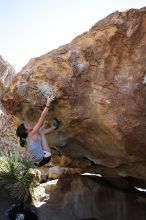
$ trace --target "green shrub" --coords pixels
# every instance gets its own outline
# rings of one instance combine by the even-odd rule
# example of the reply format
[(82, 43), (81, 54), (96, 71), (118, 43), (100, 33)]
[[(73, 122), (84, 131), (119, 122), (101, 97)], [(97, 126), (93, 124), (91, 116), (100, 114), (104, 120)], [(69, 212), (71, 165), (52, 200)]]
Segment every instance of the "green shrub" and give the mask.
[(17, 154), (6, 152), (8, 153), (2, 153), (0, 159), (0, 187), (3, 187), (3, 189), (7, 190), (11, 198), (14, 199), (19, 202), (24, 202), (24, 203), (30, 200), (32, 197), (33, 190), (35, 186), (35, 183), (33, 178), (31, 174), (30, 176), (29, 170), (34, 166), (29, 158), (25, 158), (19, 155), (15, 155)]

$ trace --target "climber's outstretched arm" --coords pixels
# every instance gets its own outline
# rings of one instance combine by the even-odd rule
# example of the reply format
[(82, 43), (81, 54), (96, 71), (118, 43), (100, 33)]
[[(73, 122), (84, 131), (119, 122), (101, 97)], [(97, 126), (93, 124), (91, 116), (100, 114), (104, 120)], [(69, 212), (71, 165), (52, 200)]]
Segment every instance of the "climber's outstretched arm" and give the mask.
[(54, 95), (51, 95), (51, 96), (47, 98), (47, 102), (45, 107), (41, 114), (41, 115), (38, 121), (31, 132), (31, 134), (37, 133), (44, 123), (46, 116), (48, 112), (48, 108), (50, 105), (50, 104), (54, 99)]

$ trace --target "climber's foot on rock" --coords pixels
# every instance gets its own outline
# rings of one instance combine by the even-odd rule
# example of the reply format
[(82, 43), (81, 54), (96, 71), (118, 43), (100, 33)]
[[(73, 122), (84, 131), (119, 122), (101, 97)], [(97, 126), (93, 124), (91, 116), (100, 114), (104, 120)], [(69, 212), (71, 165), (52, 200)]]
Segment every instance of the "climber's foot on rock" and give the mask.
[(54, 117), (52, 121), (51, 125), (55, 127), (55, 130), (59, 128), (60, 124), (60, 121), (56, 118)]

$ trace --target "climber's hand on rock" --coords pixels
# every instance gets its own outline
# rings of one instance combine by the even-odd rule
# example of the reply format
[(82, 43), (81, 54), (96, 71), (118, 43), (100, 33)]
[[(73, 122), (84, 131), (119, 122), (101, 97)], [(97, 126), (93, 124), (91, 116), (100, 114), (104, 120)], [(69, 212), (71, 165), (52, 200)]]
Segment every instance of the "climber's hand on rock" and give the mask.
[(51, 102), (52, 101), (56, 98), (55, 97), (53, 94), (47, 97), (47, 104), (48, 106)]

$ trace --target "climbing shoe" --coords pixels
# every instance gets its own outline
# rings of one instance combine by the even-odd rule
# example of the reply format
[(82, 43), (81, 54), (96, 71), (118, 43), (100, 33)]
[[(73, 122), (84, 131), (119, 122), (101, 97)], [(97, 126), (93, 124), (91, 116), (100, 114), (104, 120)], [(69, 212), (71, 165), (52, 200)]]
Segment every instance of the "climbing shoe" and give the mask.
[(54, 128), (57, 129), (58, 129), (58, 128), (60, 124), (59, 120), (57, 118), (53, 118), (51, 125), (56, 127)]

